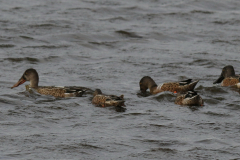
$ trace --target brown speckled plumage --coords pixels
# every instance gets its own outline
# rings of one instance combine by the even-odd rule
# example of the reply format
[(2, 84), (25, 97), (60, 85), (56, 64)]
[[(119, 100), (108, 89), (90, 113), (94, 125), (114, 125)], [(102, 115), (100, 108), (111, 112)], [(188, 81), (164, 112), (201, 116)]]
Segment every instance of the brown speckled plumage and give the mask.
[(237, 84), (238, 82), (239, 84), (239, 79), (240, 77), (227, 77), (229, 78), (225, 78), (222, 82), (221, 85), (224, 86), (232, 86)]
[(139, 83), (140, 87), (140, 89), (142, 92), (146, 92), (147, 89), (149, 89), (151, 94), (156, 94), (164, 91), (168, 91), (176, 93), (179, 92), (184, 92), (192, 90), (194, 90), (195, 87), (199, 80), (193, 81), (190, 79), (183, 81), (177, 82), (173, 82), (163, 83), (159, 88), (157, 85), (154, 80), (150, 77), (148, 76), (146, 76), (142, 78)]
[(36, 89), (38, 93), (46, 95), (51, 95), (55, 97), (65, 97), (66, 90), (62, 88), (52, 88), (54, 87), (48, 88), (44, 87), (44, 88), (39, 87)]
[(38, 83), (39, 79), (37, 71), (34, 69), (27, 69), (19, 80), (12, 88), (16, 87), (22, 84), (26, 81), (30, 81), (30, 85), (26, 85), (26, 90), (34, 89), (39, 93), (45, 95), (51, 95), (55, 97), (80, 97), (82, 96), (84, 92), (88, 90), (89, 89), (84, 87), (70, 86), (61, 87), (49, 86), (38, 86)]
[(165, 91), (168, 91), (173, 92), (177, 91), (178, 87), (179, 87), (179, 83), (175, 82), (170, 82), (166, 83), (162, 83), (164, 84), (160, 87), (162, 88), (158, 90), (158, 89), (153, 90), (153, 93), (157, 93)]
[(196, 92), (192, 91), (188, 91), (187, 93), (182, 94), (178, 94), (176, 100), (175, 99), (175, 104), (181, 105), (196, 106), (203, 106), (204, 103), (200, 95), (199, 96)]
[(94, 96), (92, 100), (92, 103), (98, 106), (106, 107), (111, 106), (125, 106), (124, 103), (125, 102), (124, 99), (123, 101), (124, 97), (123, 95), (119, 96), (111, 95), (106, 95), (102, 94), (101, 90), (100, 89), (96, 89), (94, 93)]
[[(73, 89), (74, 88), (76, 87), (73, 87), (72, 88), (72, 89), (67, 88), (69, 87), (63, 87), (47, 86), (39, 86), (39, 87), (35, 89), (36, 88), (31, 88), (27, 85), (26, 84), (26, 88), (27, 90), (36, 89), (34, 90), (41, 94), (46, 95), (51, 95), (51, 96), (64, 98), (69, 97), (80, 97), (84, 94), (83, 93), (88, 89), (84, 87), (77, 87), (76, 88), (74, 92)], [(72, 93), (69, 93), (70, 92)]]

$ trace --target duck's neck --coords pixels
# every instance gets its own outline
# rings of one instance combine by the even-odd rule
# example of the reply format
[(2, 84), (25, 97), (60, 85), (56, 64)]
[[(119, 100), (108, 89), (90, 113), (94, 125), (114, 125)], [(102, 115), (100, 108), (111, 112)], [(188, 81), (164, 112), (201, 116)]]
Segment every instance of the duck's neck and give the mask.
[(148, 82), (148, 87), (150, 91), (150, 93), (154, 93), (157, 87), (157, 85), (154, 80)]
[(35, 78), (31, 80), (30, 79), (30, 83), (29, 87), (34, 88), (38, 88), (38, 84), (39, 78), (37, 78), (39, 77)]

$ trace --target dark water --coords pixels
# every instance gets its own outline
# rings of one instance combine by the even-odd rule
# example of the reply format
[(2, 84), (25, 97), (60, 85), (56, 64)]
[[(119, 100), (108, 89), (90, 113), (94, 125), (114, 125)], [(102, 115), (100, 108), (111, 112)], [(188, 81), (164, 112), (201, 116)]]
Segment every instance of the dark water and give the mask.
[[(112, 159), (224, 159), (240, 159), (240, 119), (239, 90), (211, 84), (219, 77), (222, 67), (232, 64), (238, 74), (240, 69), (239, 61), (240, 45), (240, 0), (152, 0), (148, 1), (138, 0), (84, 0), (45, 0), (41, 1), (25, 0), (2, 0), (0, 4), (0, 59), (1, 63), (0, 126), (1, 130), (0, 135), (0, 159)], [(25, 70), (32, 67), (36, 69), (40, 76), (40, 85), (50, 86), (55, 85), (75, 85), (88, 87), (92, 89), (99, 88), (106, 94), (125, 95), (127, 108), (126, 112), (116, 112), (113, 107), (105, 108), (94, 107), (91, 103), (91, 94), (80, 98), (56, 99), (50, 96), (41, 96), (26, 92), (24, 84), (12, 90), (10, 88), (20, 77)], [(145, 75), (151, 76), (158, 83), (181, 80), (188, 78), (200, 79), (196, 89), (206, 103), (203, 107), (185, 107), (174, 104), (175, 95), (167, 92), (147, 97), (138, 96), (139, 90), (138, 82)]]

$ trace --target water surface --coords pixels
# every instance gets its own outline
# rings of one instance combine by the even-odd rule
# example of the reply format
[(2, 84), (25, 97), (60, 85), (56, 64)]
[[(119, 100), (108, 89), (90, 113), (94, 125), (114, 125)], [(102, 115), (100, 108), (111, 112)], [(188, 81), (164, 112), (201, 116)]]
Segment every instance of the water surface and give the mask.
[[(87, 0), (83, 1), (73, 0), (50, 0), (42, 1), (22, 0), (18, 1), (8, 0), (2, 0), (0, 7), (0, 58), (1, 64), (0, 125), (1, 129), (0, 136), (1, 147), (0, 152), (0, 159), (131, 159), (224, 159), (240, 159), (240, 140), (239, 136), (240, 124), (239, 116), (240, 110), (239, 89), (211, 84), (217, 79), (225, 65), (233, 65), (238, 75), (240, 68), (239, 62), (240, 30), (240, 1), (236, 0), (229, 1), (221, 0), (153, 0), (149, 1), (135, 0)], [(68, 98), (64, 99), (27, 93), (23, 84), (11, 90), (10, 88), (28, 68), (34, 68), (39, 72), (41, 86), (59, 85), (74, 85), (88, 87), (92, 89), (99, 88), (106, 94), (125, 95), (127, 112), (116, 112), (113, 107), (106, 108), (94, 107), (91, 103), (92, 95), (88, 94), (80, 98)], [(139, 80), (146, 75), (150, 76), (159, 84), (165, 82), (182, 80), (190, 78), (201, 80), (195, 88), (205, 101), (204, 107), (190, 107), (174, 105), (175, 95), (168, 92), (146, 97), (139, 96)]]

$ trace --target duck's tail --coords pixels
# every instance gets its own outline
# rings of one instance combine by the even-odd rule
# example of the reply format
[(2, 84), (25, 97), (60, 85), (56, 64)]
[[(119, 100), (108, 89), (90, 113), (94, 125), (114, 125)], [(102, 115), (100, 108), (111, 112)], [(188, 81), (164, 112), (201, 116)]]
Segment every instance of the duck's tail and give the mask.
[(195, 87), (199, 81), (200, 80), (191, 81), (193, 80), (189, 79), (184, 81), (179, 82), (180, 86), (182, 89), (181, 91), (185, 92), (189, 91), (193, 91)]

